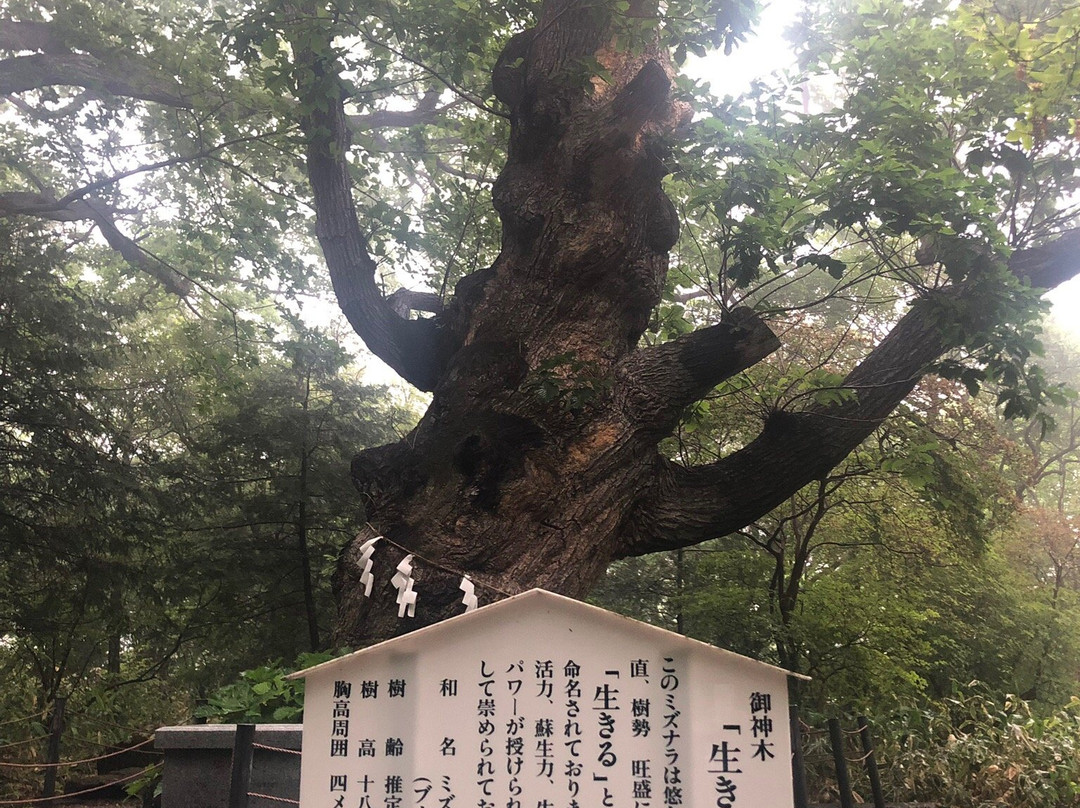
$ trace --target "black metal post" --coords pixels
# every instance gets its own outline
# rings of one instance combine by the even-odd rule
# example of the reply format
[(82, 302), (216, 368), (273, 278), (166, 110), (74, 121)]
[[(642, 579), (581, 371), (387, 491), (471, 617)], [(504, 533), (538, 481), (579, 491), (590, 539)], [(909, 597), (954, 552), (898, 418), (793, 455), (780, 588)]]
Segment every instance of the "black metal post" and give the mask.
[(253, 757), (253, 748), (255, 729), (255, 724), (237, 724), (234, 739), (228, 808), (248, 808), (251, 772)]
[(885, 802), (878, 768), (874, 754), (868, 721), (865, 716), (858, 716), (857, 720), (866, 769), (870, 783), (875, 808), (885, 808)]
[(802, 737), (797, 705), (792, 704), (789, 708), (790, 731), (792, 748), (792, 766), (794, 797), (794, 808), (809, 808), (805, 767), (803, 752)]
[(64, 717), (66, 698), (62, 697), (57, 697), (54, 702), (50, 723), (50, 734), (46, 757), (47, 768), (45, 770), (42, 794), (43, 798), (54, 797), (55, 791), (58, 765), (60, 761), (60, 752), (61, 738), (64, 727)]
[(853, 797), (844, 750), (844, 741), (839, 720), (831, 717), (828, 721), (828, 726), (836, 773), (838, 791), (842, 808), (854, 808)]

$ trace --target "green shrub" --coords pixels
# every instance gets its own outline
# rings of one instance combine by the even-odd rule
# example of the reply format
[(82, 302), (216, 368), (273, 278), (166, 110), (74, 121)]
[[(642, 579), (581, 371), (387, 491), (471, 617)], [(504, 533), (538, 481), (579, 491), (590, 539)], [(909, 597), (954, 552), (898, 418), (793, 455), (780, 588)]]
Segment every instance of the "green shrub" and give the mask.
[(294, 667), (284, 667), (279, 660), (264, 666), (242, 672), (238, 681), (220, 688), (210, 695), (206, 703), (195, 709), (195, 716), (214, 722), (231, 723), (288, 723), (302, 721), (304, 688), (304, 680), (289, 680), (285, 677), (293, 671), (308, 668), (339, 656), (341, 651), (299, 655)]

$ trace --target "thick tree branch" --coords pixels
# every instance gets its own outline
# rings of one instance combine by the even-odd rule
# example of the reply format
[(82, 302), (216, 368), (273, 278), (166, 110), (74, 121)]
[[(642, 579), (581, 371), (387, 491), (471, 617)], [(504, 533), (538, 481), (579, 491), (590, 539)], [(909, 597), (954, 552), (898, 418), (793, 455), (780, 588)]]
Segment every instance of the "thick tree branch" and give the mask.
[(53, 23), (0, 19), (0, 50), (19, 55), (0, 61), (0, 94), (12, 94), (53, 86), (79, 86), (97, 95), (106, 94), (149, 101), (180, 108), (190, 108), (191, 104), (184, 87), (171, 76), (161, 71), (158, 66), (138, 55), (120, 55), (72, 43), (63, 28)]
[(459, 99), (438, 107), (439, 93), (431, 90), (418, 100), (416, 107), (410, 110), (378, 110), (363, 114), (348, 115), (346, 120), (351, 131), (366, 131), (375, 129), (406, 128), (436, 122), (440, 116), (464, 103)]
[(91, 218), (89, 211), (84, 205), (61, 204), (55, 199), (42, 193), (21, 191), (0, 193), (0, 217), (8, 217), (22, 215), (48, 219), (54, 221), (81, 221)]
[(0, 60), (0, 94), (20, 93), (52, 86), (78, 86), (94, 93), (133, 98), (179, 108), (189, 108), (192, 103), (184, 96), (183, 87), (171, 79), (133, 58), (119, 57), (106, 62), (92, 55), (69, 53), (64, 54), (42, 53)]
[(376, 280), (376, 267), (358, 219), (352, 194), (348, 160), (348, 124), (344, 109), (344, 97), (330, 63), (305, 48), (298, 48), (298, 61), (309, 66), (316, 78), (311, 92), (337, 95), (308, 101), (310, 109), (301, 119), (301, 126), (307, 139), (307, 170), (313, 193), (316, 212), (316, 234), (326, 260), (333, 288), (341, 310), (368, 348), (410, 383), (422, 390), (433, 390), (441, 374), (440, 369), (444, 361), (435, 322), (430, 319), (408, 320), (401, 316), (383, 295)]
[[(58, 85), (79, 86), (99, 93), (103, 90), (112, 95), (134, 98), (182, 108), (191, 108), (183, 86), (138, 57), (106, 55), (95, 51), (77, 53), (66, 40), (63, 33), (50, 23), (0, 20), (0, 51), (19, 52), (40, 51), (31, 55), (21, 55), (0, 61), (0, 94), (11, 94)], [(347, 116), (349, 126), (354, 132), (417, 126), (434, 122), (442, 115), (464, 103), (461, 99), (439, 106), (440, 92), (432, 90), (419, 99), (415, 108), (410, 110), (383, 110)]]
[(399, 289), (387, 297), (388, 302), (395, 312), (401, 317), (407, 317), (410, 311), (422, 311), (437, 314), (442, 312), (444, 308), (442, 299), (438, 294), (405, 289)]
[(110, 210), (102, 203), (82, 198), (66, 199), (59, 202), (44, 194), (31, 192), (10, 192), (0, 194), (0, 217), (26, 215), (58, 222), (92, 221), (110, 247), (120, 254), (130, 266), (158, 280), (169, 291), (184, 298), (192, 292), (192, 283), (166, 264), (145, 251), (132, 239), (120, 231)]
[(71, 49), (59, 34), (55, 25), (50, 23), (33, 21), (26, 22), (3, 19), (0, 23), (0, 50), (16, 52), (27, 51), (39, 51), (47, 53), (70, 53)]
[[(688, 546), (733, 532), (769, 512), (803, 486), (824, 476), (879, 426), (942, 355), (953, 347), (940, 320), (943, 311), (952, 309), (972, 318), (980, 317), (979, 279), (973, 278), (957, 286), (940, 290), (917, 302), (880, 343), (846, 378), (842, 386), (855, 392), (853, 399), (832, 406), (816, 405), (803, 412), (776, 412), (767, 420), (760, 435), (745, 447), (712, 464), (689, 468), (657, 456), (655, 485), (639, 499), (626, 522), (626, 537), (618, 555), (628, 556)], [(1075, 248), (1080, 232), (1073, 230), (1048, 245), (1015, 253), (1008, 267), (1040, 288), (1048, 288), (1080, 273), (1080, 252)]]
[(1046, 244), (1016, 252), (1009, 261), (1009, 268), (1018, 277), (1036, 289), (1052, 289), (1080, 273), (1080, 229), (1074, 229), (1067, 232), (1055, 240)]
[(88, 200), (84, 202), (90, 212), (90, 216), (111, 248), (120, 254), (128, 264), (158, 280), (169, 291), (181, 297), (185, 297), (191, 293), (192, 287), (190, 280), (178, 274), (174, 269), (144, 250), (133, 240), (124, 234), (118, 229), (110, 212), (102, 206)]
[(664, 69), (656, 60), (646, 62), (637, 75), (618, 92), (609, 107), (610, 120), (604, 123), (609, 131), (597, 139), (596, 147), (606, 149), (621, 148), (636, 136), (654, 116), (667, 116), (671, 107), (669, 95), (671, 81)]
[[(346, 120), (342, 97), (301, 117), (309, 140), (308, 166), (318, 214), (317, 232), (329, 266), (332, 282), (343, 312), (371, 349), (406, 379), (421, 389), (431, 390), (437, 380), (434, 323), (427, 320), (407, 320), (383, 297), (375, 280), (374, 265), (355, 214), (346, 159), (348, 125), (367, 129), (416, 125), (429, 121), (453, 105), (438, 107), (438, 93), (430, 92), (409, 112), (382, 111)], [(0, 60), (0, 94), (13, 94), (58, 85), (80, 86), (93, 93), (103, 93), (188, 108), (183, 87), (136, 57), (74, 53), (60, 29), (46, 23), (15, 23), (0, 35), (0, 49), (11, 51), (41, 50), (45, 52)], [(0, 196), (0, 215), (21, 213), (59, 221), (93, 220), (108, 242), (132, 265), (153, 275), (178, 293), (186, 294), (191, 289), (177, 282), (176, 273), (151, 257), (117, 229), (110, 215), (99, 205), (18, 192)], [(305, 58), (320, 72), (325, 66), (310, 51)]]
[(657, 346), (638, 350), (622, 361), (616, 369), (615, 401), (631, 424), (660, 434), (669, 434), (685, 407), (702, 398), (712, 387), (757, 363), (781, 346), (780, 342), (764, 322), (749, 308), (737, 308), (719, 324), (698, 330)]

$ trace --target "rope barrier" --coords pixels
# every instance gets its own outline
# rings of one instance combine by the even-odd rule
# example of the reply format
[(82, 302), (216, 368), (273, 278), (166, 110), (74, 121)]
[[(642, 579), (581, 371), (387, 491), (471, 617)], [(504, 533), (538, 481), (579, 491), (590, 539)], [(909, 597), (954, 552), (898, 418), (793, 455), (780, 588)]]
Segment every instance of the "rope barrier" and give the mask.
[(120, 755), (135, 750), (152, 742), (152, 738), (135, 745), (96, 757), (79, 760), (67, 761), (56, 763), (25, 764), (19, 763), (11, 763), (0, 761), (0, 766), (12, 768), (25, 768), (34, 769), (57, 768), (67, 766), (72, 766), (96, 762), (102, 760)]
[[(505, 597), (511, 597), (513, 594), (499, 588), (483, 582), (474, 580), (466, 573), (462, 571), (441, 563), (433, 561), (394, 541), (389, 539), (384, 536), (379, 535), (378, 538), (401, 551), (413, 555), (415, 559), (419, 560), (430, 566), (451, 574), (456, 577), (469, 577), (473, 582), (475, 586), (495, 592)], [(375, 533), (374, 528), (368, 523), (367, 528)]]
[(14, 806), (45, 803), (60, 800), (64, 800), (98, 791), (113, 786), (129, 782), (143, 776), (143, 772), (139, 771), (131, 775), (84, 790), (47, 797), (33, 798), (17, 800), (6, 800), (0, 801), (0, 806)]
[(10, 743), (0, 746), (0, 750), (11, 748), (37, 742), (45, 739), (48, 736), (43, 736), (36, 738), (32, 738), (20, 741)]
[(154, 731), (143, 728), (137, 728), (118, 724), (101, 719), (81, 712), (78, 716), (80, 720), (99, 724), (113, 728), (127, 731), (133, 733), (143, 735)]
[(24, 723), (36, 718), (42, 718), (45, 714), (45, 710), (22, 718), (12, 719), (0, 722), (0, 727), (2, 727), (20, 723)]
[(873, 749), (859, 757), (853, 759), (851, 758), (846, 758), (847, 762), (855, 764), (864, 762), (873, 755)]
[[(127, 748), (119, 746), (115, 744), (104, 743), (88, 737), (80, 737), (76, 741), (81, 744), (88, 744), (105, 750), (122, 751), (126, 751)], [(154, 752), (154, 754), (164, 754), (162, 753)], [(153, 740), (153, 736), (151, 738), (147, 740)], [(145, 743), (145, 741), (139, 743)]]
[(252, 792), (247, 792), (247, 796), (257, 798), (294, 805), (299, 805), (300, 801), (281, 797)]
[(278, 747), (270, 746), (258, 743), (254, 743), (251, 745), (255, 748), (271, 751), (296, 755), (301, 755), (302, 751)]

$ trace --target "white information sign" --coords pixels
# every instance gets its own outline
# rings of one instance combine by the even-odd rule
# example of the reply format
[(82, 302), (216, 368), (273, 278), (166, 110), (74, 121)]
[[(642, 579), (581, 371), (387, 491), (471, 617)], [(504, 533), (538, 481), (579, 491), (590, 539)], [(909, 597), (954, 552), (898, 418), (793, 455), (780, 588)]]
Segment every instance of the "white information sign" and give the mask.
[(789, 808), (793, 805), (786, 671), (550, 593), (535, 590), (296, 674), (306, 678), (300, 805), (304, 808), (664, 808)]

